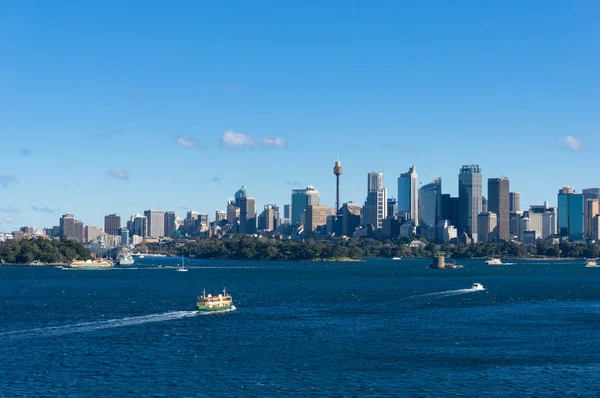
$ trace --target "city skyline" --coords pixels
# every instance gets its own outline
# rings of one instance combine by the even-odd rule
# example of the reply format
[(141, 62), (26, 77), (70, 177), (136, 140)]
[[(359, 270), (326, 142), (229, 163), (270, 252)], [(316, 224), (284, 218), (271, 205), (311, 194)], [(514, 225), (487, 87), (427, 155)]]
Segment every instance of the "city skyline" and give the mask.
[[(289, 204), (289, 189), (312, 185), (321, 191), (321, 204), (335, 206), (335, 181), (330, 169), (338, 153), (344, 168), (339, 202), (364, 201), (364, 174), (381, 169), (390, 183), (415, 163), (422, 183), (442, 176), (445, 192), (457, 196), (456, 170), (462, 164), (480, 164), (484, 177), (510, 177), (512, 189), (520, 192), (522, 208), (547, 201), (557, 206), (555, 190), (566, 183), (579, 189), (597, 185), (583, 171), (593, 169), (600, 144), (597, 104), (599, 55), (591, 50), (600, 31), (594, 17), (600, 10), (598, 2), (557, 3), (523, 2), (401, 3), (319, 3), (317, 12), (303, 4), (237, 4), (183, 2), (177, 7), (158, 3), (151, 7), (115, 3), (109, 10), (103, 3), (66, 1), (59, 4), (41, 4), (26, 1), (3, 4), (0, 16), (0, 84), (2, 88), (0, 130), (4, 152), (0, 172), (0, 231), (10, 231), (23, 225), (52, 226), (61, 214), (72, 213), (87, 225), (102, 225), (103, 216), (114, 212), (125, 218), (146, 208), (173, 210), (180, 214), (194, 209), (211, 215), (243, 183), (251, 189), (259, 210), (265, 203)], [(396, 192), (394, 185), (387, 185), (390, 196)]]

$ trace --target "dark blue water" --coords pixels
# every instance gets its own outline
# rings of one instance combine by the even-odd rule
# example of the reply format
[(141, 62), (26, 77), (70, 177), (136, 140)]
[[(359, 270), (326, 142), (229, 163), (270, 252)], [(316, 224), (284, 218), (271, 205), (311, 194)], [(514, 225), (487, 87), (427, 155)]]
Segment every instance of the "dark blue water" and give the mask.
[[(427, 270), (427, 260), (372, 260), (362, 263), (326, 263), (190, 261), (188, 273), (157, 265), (174, 265), (175, 259), (147, 259), (126, 269), (91, 271), (33, 267), (0, 267), (0, 395), (149, 396), (265, 396), (280, 394), (302, 396), (418, 396), (444, 395), (539, 396), (596, 395), (600, 393), (600, 268), (585, 268), (581, 262), (517, 262), (513, 265), (489, 266), (479, 261), (463, 261), (464, 270)], [(204, 289), (217, 293), (226, 285), (238, 310), (224, 314), (197, 315), (193, 312), (196, 296)], [(478, 292), (468, 290), (474, 282), (481, 282), (487, 290)]]

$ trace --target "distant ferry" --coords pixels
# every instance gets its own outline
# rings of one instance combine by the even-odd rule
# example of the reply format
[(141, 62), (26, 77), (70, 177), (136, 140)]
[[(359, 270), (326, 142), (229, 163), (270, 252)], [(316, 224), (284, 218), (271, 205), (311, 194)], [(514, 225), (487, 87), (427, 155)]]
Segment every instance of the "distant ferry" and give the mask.
[(488, 259), (485, 263), (489, 265), (501, 265), (503, 264), (501, 260), (502, 259), (496, 258), (490, 258), (492, 259)]
[(113, 262), (109, 260), (99, 259), (94, 260), (76, 260), (71, 262), (68, 266), (69, 268), (88, 269), (104, 269), (113, 267)]
[(132, 256), (131, 252), (122, 252), (119, 256), (116, 264), (121, 265), (131, 265), (135, 263), (135, 261)]
[(401, 257), (393, 257), (392, 260), (401, 260)]
[(587, 259), (586, 262), (586, 267), (597, 267), (597, 261), (594, 259)]
[(223, 293), (217, 296), (213, 296), (210, 294), (206, 295), (205, 289), (202, 294), (202, 296), (198, 297), (197, 304), (197, 310), (200, 312), (211, 312), (229, 310), (233, 309), (232, 297), (228, 294), (224, 288)]

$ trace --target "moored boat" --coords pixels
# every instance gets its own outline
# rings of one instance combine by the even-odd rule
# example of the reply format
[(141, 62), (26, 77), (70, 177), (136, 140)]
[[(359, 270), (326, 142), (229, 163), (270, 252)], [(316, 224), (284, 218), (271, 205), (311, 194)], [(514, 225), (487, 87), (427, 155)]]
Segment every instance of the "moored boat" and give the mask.
[(210, 294), (206, 294), (204, 289), (202, 295), (198, 297), (197, 304), (197, 310), (200, 312), (210, 312), (230, 310), (233, 309), (232, 299), (231, 295), (227, 294), (225, 287), (223, 290), (223, 294), (219, 294), (218, 296), (214, 296)]

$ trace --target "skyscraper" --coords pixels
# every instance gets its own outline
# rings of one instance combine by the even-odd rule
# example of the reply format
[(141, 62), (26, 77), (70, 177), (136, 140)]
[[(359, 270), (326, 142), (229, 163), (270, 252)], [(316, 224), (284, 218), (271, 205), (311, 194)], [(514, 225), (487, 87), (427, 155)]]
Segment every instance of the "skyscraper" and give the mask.
[(258, 220), (258, 229), (263, 230), (272, 231), (278, 228), (280, 224), (280, 216), (279, 207), (274, 204), (268, 204), (264, 206), (263, 212), (259, 215)]
[(60, 219), (60, 239), (71, 238), (75, 238), (75, 225), (74, 227), (75, 220), (73, 214), (64, 214)]
[(85, 226), (84, 229), (84, 241), (88, 243), (91, 242), (95, 241), (97, 238), (101, 236), (103, 232), (102, 229), (96, 226)]
[(482, 179), (481, 168), (477, 165), (463, 165), (460, 171), (459, 178), (459, 233), (465, 232), (471, 236), (476, 243), (477, 240), (477, 218), (482, 209)]
[(585, 199), (584, 220), (584, 225), (585, 235), (588, 237), (592, 237), (593, 229), (592, 231), (594, 217), (600, 213), (599, 203), (598, 199)]
[(104, 230), (106, 234), (113, 235), (118, 235), (118, 231), (121, 227), (121, 217), (115, 214), (110, 214), (105, 216), (104, 221)]
[(368, 175), (368, 193), (363, 210), (363, 226), (371, 226), (376, 229), (382, 229), (383, 221), (387, 216), (387, 191), (384, 187), (383, 180), (383, 172), (370, 172)]
[(313, 186), (309, 186), (304, 189), (293, 189), (291, 199), (291, 224), (296, 224), (301, 223), (302, 219), (302, 213), (308, 205), (314, 205), (319, 204), (319, 192)]
[(235, 204), (238, 208), (239, 207), (240, 199), (244, 197), (247, 197), (246, 190), (244, 185), (242, 185), (242, 187), (237, 191), (236, 192), (234, 196)]
[(481, 212), (478, 216), (478, 231), (477, 235), (480, 242), (487, 242), (495, 240), (496, 235), (495, 232), (497, 225), (497, 217), (495, 213), (491, 212)]
[(84, 226), (82, 221), (80, 220), (75, 220), (74, 223), (74, 239), (79, 242), (84, 242)]
[(176, 217), (175, 212), (171, 211), (168, 211), (164, 213), (164, 236), (169, 237), (173, 237), (175, 236), (176, 226)]
[(338, 209), (339, 211), (340, 201), (339, 182), (339, 178), (342, 173), (342, 167), (340, 162), (339, 160), (335, 162), (333, 170), (334, 174), (336, 177), (336, 213)]
[(430, 227), (436, 226), (442, 215), (442, 181), (440, 177), (421, 187), (419, 191), (419, 212), (421, 220), (421, 224)]
[(257, 229), (256, 220), (256, 207), (254, 198), (245, 196), (245, 197), (240, 198), (240, 216), (239, 233), (252, 234), (256, 233), (256, 227)]
[(131, 215), (130, 221), (126, 224), (131, 236), (138, 236), (143, 238), (148, 236), (147, 232), (148, 230), (148, 224), (147, 217), (139, 214)]
[(509, 192), (509, 212), (520, 212), (520, 193), (518, 192)]
[(576, 194), (574, 188), (565, 185), (558, 193), (558, 212), (557, 216), (558, 220), (558, 231), (561, 237), (569, 240), (570, 241), (579, 241), (583, 240), (584, 234), (584, 198), (583, 194)]
[(488, 211), (497, 214), (497, 232), (496, 236), (501, 240), (509, 240), (510, 235), (509, 222), (510, 218), (509, 201), (509, 178), (490, 178), (488, 181)]
[(316, 204), (318, 205), (308, 205), (306, 208), (305, 218), (306, 222), (305, 221), (304, 235), (309, 237), (313, 233), (316, 228), (320, 226), (326, 225), (329, 212), (329, 207), (325, 205)]
[(360, 226), (360, 220), (361, 206), (357, 203), (350, 202), (343, 204), (339, 211), (341, 219), (341, 234), (344, 236), (353, 236), (356, 228)]
[(418, 196), (419, 192), (418, 187), (418, 176), (414, 164), (407, 173), (402, 173), (398, 179), (398, 208), (399, 216), (407, 219), (414, 220), (416, 226), (419, 224), (419, 200)]
[(153, 210), (149, 209), (144, 212), (144, 215), (147, 219), (147, 237), (158, 238), (164, 236), (165, 228), (164, 222), (165, 220), (165, 216), (164, 212), (157, 210)]
[(387, 216), (386, 218), (397, 214), (398, 212), (398, 205), (397, 198), (393, 197), (389, 198), (387, 198)]

